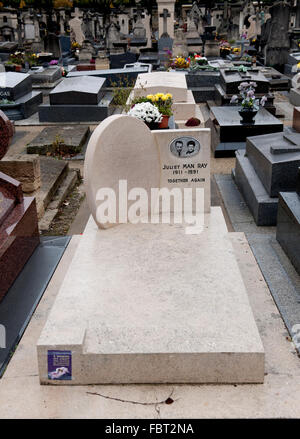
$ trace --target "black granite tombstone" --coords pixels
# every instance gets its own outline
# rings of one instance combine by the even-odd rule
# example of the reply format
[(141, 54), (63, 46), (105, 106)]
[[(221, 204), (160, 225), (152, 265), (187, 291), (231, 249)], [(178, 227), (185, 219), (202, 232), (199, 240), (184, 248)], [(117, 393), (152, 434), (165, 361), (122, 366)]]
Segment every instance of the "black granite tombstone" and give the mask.
[(296, 189), (294, 192), (281, 192), (279, 195), (277, 222), (276, 238), (294, 266), (300, 276), (300, 168), (298, 171), (298, 179)]
[(264, 108), (260, 108), (253, 122), (255, 123), (241, 124), (241, 118), (238, 112), (239, 107), (233, 106), (224, 106), (222, 107), (211, 107), (211, 118), (213, 122), (212, 131), (212, 147), (215, 157), (230, 156), (234, 156), (237, 149), (245, 149), (246, 138), (252, 136), (256, 136), (264, 134), (279, 132), (283, 131), (283, 123), (276, 118), (266, 110)]
[(49, 95), (49, 104), (44, 104), (39, 106), (39, 120), (42, 122), (76, 122), (101, 121), (110, 114), (109, 105), (112, 99), (111, 95), (104, 100), (105, 93), (103, 89), (105, 82), (105, 78), (81, 76), (74, 78), (65, 78)]
[(215, 89), (215, 100), (218, 105), (225, 105), (229, 104), (231, 99), (233, 95), (239, 95), (240, 92), (238, 88), (242, 82), (256, 82), (255, 95), (257, 98), (261, 98), (262, 96), (266, 96), (267, 100), (265, 106), (274, 116), (276, 112), (274, 105), (274, 96), (270, 92), (270, 84), (268, 79), (262, 74), (260, 70), (256, 69), (250, 69), (246, 72), (242, 72), (234, 70), (222, 69), (220, 71), (220, 84), (216, 84)]
[(109, 57), (110, 65), (110, 69), (119, 69), (123, 68), (126, 64), (134, 63), (137, 61), (138, 55), (134, 53), (130, 52), (125, 52), (127, 53), (112, 55), (112, 53)]
[(18, 120), (30, 117), (34, 113), (37, 111), (38, 105), (43, 101), (42, 93), (38, 91), (32, 91), (32, 83), (30, 75), (21, 73), (11, 72), (6, 72), (4, 73), (0, 73), (0, 110), (4, 111), (8, 118), (12, 120)]

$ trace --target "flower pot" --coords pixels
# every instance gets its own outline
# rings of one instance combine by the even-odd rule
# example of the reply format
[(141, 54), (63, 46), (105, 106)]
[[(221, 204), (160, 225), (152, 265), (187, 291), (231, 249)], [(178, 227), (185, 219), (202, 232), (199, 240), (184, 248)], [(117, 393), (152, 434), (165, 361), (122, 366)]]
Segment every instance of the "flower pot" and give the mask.
[(15, 72), (21, 72), (22, 68), (22, 65), (16, 65), (15, 68)]
[(150, 130), (157, 130), (159, 128), (159, 124), (156, 122), (145, 122), (147, 126), (148, 126)]
[(241, 119), (240, 123), (243, 124), (254, 124), (255, 122), (255, 120), (254, 119), (257, 113), (257, 111), (255, 110), (248, 110), (242, 109), (244, 110), (240, 110), (239, 113), (242, 119)]
[(160, 129), (164, 129), (168, 128), (169, 118), (169, 116), (165, 115), (162, 116), (162, 121), (159, 123), (158, 128)]

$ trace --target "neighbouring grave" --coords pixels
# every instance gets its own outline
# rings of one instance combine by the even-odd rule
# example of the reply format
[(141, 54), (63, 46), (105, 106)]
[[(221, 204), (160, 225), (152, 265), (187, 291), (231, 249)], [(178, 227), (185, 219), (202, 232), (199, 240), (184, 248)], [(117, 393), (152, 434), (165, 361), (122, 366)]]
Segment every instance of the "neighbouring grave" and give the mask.
[(61, 67), (55, 66), (50, 66), (46, 68), (42, 67), (33, 68), (27, 72), (31, 75), (32, 84), (32, 88), (53, 88), (61, 81), (62, 77), (62, 72)]
[(6, 114), (9, 119), (14, 120), (26, 119), (36, 112), (43, 99), (42, 93), (38, 91), (32, 91), (32, 86), (31, 75), (27, 74), (12, 72), (7, 72), (3, 73), (0, 73), (0, 109)]
[(72, 126), (54, 127), (50, 126), (43, 129), (41, 133), (36, 136), (27, 146), (27, 154), (52, 155), (58, 154), (57, 149), (67, 154), (71, 154), (72, 155), (80, 153), (90, 133), (89, 127), (83, 126)]
[[(210, 206), (210, 133), (208, 129), (170, 130), (151, 131), (144, 123), (130, 116), (110, 116), (96, 128), (90, 140), (86, 155), (84, 177), (88, 202), (92, 214), (38, 342), (38, 356), (40, 383), (45, 384), (77, 385), (113, 383), (262, 383), (264, 379), (264, 351), (251, 309), (221, 208)], [(204, 214), (204, 227), (201, 234), (187, 234), (186, 223), (164, 224), (148, 221), (159, 201), (158, 195), (154, 196), (153, 204), (149, 202), (154, 188), (179, 189), (182, 195), (187, 188), (202, 190), (205, 203), (198, 212)], [(100, 191), (108, 189), (116, 194), (116, 217), (105, 223), (99, 212), (104, 202)], [(140, 216), (143, 220), (138, 223), (131, 222), (125, 217), (135, 211), (135, 188), (142, 188), (146, 197)], [(131, 195), (126, 203), (119, 189), (121, 180), (127, 182), (126, 199), (129, 191)], [(164, 205), (160, 210), (171, 213), (173, 207)], [(193, 142), (193, 154), (188, 154), (189, 142)], [(113, 204), (113, 196), (106, 206)], [(181, 205), (176, 211), (183, 211)]]
[(267, 226), (276, 225), (279, 192), (292, 191), (296, 189), (298, 169), (300, 165), (300, 134), (294, 130), (286, 130), (282, 133), (277, 133), (247, 138), (246, 151), (237, 151), (236, 156), (236, 167), (234, 173), (234, 177), (237, 185), (244, 197), (257, 225), (262, 226)]
[(64, 79), (56, 88), (49, 93), (49, 104), (43, 104), (39, 106), (39, 118), (40, 122), (79, 122), (100, 121), (107, 117), (111, 112), (110, 105), (112, 99), (111, 95), (105, 97), (104, 85), (107, 79), (99, 77), (73, 77)]
[(220, 107), (211, 107), (211, 120), (207, 121), (207, 126), (210, 126), (212, 130), (212, 147), (215, 157), (235, 156), (235, 151), (245, 149), (246, 138), (250, 136), (258, 136), (264, 134), (283, 132), (283, 123), (280, 121), (264, 108), (260, 108), (254, 120), (254, 123), (241, 124), (241, 117), (238, 112), (239, 107), (231, 106), (224, 106)]
[(239, 90), (238, 88), (242, 82), (254, 82), (258, 85), (255, 89), (255, 96), (259, 99), (264, 96), (266, 96), (267, 100), (265, 104), (265, 108), (269, 110), (274, 116), (276, 112), (274, 105), (274, 96), (270, 92), (270, 84), (268, 79), (264, 76), (260, 70), (252, 69), (245, 72), (241, 72), (234, 70), (220, 69), (220, 83), (215, 85), (215, 100), (218, 105), (228, 105), (233, 95), (239, 95)]
[(4, 296), (39, 243), (39, 234), (35, 199), (31, 197), (23, 197), (22, 186), (18, 181), (0, 172), (0, 271), (1, 275), (0, 290), (0, 301)]
[(300, 276), (300, 167), (298, 170), (298, 176), (296, 190), (292, 192), (280, 192), (279, 197), (277, 223), (276, 237), (281, 246), (293, 264)]

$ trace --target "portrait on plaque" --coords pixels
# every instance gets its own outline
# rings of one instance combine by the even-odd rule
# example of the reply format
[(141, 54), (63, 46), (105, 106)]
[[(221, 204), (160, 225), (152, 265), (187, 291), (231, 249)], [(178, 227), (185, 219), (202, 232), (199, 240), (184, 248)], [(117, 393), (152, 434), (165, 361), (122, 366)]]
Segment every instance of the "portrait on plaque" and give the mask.
[(172, 154), (176, 156), (181, 158), (185, 158), (194, 156), (199, 153), (200, 149), (200, 145), (199, 141), (192, 137), (181, 137), (174, 139), (170, 144), (170, 150)]

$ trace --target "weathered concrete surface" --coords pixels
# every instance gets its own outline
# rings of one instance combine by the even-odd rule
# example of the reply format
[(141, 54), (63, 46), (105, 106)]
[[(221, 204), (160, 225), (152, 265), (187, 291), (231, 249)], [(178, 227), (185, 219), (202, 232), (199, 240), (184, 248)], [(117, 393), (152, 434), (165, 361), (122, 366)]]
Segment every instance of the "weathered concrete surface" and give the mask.
[[(73, 237), (15, 353), (0, 383), (0, 418), (7, 418), (181, 418), (187, 417), (196, 418), (226, 418), (299, 417), (300, 389), (300, 364), (293, 345), (286, 337), (287, 332), (247, 242), (240, 242), (240, 235), (236, 234), (235, 248), (238, 249), (237, 258), (263, 342), (266, 354), (266, 374), (264, 384), (254, 385), (133, 385), (76, 386), (66, 387), (39, 386), (36, 352), (36, 343), (77, 246), (81, 238), (79, 236)], [(129, 403), (124, 401), (154, 402), (166, 399), (171, 393), (175, 401), (172, 405), (161, 404), (150, 406)], [(96, 392), (109, 397), (107, 398), (88, 394), (87, 392)], [(120, 398), (123, 402), (108, 398)]]

